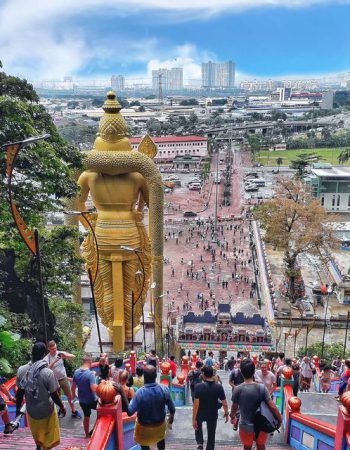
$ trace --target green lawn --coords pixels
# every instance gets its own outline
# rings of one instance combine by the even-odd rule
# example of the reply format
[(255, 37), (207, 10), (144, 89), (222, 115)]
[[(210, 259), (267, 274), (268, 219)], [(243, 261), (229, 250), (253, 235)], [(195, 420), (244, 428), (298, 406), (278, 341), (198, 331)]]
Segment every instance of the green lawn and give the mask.
[[(281, 157), (283, 161), (282, 166), (289, 166), (290, 162), (296, 158), (298, 154), (305, 153), (317, 153), (322, 158), (319, 162), (327, 162), (335, 165), (339, 165), (338, 156), (343, 149), (344, 148), (317, 148), (313, 149), (301, 149), (297, 150), (275, 151), (270, 152), (268, 151), (261, 151), (257, 156), (257, 161), (266, 166), (277, 166), (276, 159)], [(350, 163), (349, 161), (344, 165), (349, 165)]]

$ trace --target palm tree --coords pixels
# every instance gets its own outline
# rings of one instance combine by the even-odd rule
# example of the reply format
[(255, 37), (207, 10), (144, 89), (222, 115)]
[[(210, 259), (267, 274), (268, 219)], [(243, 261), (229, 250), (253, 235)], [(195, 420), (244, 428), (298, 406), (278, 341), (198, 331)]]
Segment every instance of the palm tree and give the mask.
[(338, 156), (338, 160), (341, 165), (342, 165), (350, 159), (350, 148), (345, 148), (343, 151), (342, 150)]
[(283, 158), (280, 157), (276, 159), (276, 162), (278, 166), (278, 174), (280, 171), (280, 167), (283, 163)]

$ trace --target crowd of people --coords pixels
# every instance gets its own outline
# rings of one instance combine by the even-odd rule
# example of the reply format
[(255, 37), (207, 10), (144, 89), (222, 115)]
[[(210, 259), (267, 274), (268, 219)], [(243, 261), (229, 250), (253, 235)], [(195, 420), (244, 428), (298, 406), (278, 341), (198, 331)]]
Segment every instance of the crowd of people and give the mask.
[[(216, 315), (218, 303), (238, 301), (248, 296), (252, 300), (256, 295), (256, 284), (253, 275), (254, 270), (249, 237), (249, 212), (244, 211), (235, 222), (219, 223), (216, 228), (212, 217), (205, 220), (198, 219), (195, 224), (187, 225), (180, 229), (169, 228), (165, 236), (168, 242), (174, 241), (178, 245), (192, 246), (194, 250), (189, 261), (182, 255), (178, 261), (167, 256), (164, 264), (170, 268), (169, 277), (179, 280), (175, 285), (173, 290), (179, 294), (171, 299), (167, 290), (167, 299), (171, 310), (185, 313), (189, 311), (199, 312), (209, 310)], [(214, 245), (214, 240), (219, 245)]]
[[(77, 398), (83, 415), (83, 427), (86, 438), (91, 436), (90, 422), (91, 412), (97, 408), (97, 387), (102, 380), (112, 380), (116, 395), (120, 394), (122, 401), (122, 411), (129, 415), (137, 414), (134, 439), (145, 450), (154, 445), (161, 450), (165, 449), (165, 431), (173, 423), (176, 411), (169, 387), (157, 383), (160, 361), (154, 349), (148, 354), (145, 362), (137, 367), (134, 376), (125, 367), (123, 359), (117, 357), (111, 365), (107, 353), (100, 354), (97, 374), (91, 369), (92, 358), (84, 355), (81, 367), (75, 371), (70, 384), (63, 361), (75, 357), (71, 353), (58, 350), (55, 341), (50, 341), (47, 349), (44, 343), (38, 342), (33, 345), (31, 361), (18, 369), (16, 380), (16, 397), (12, 395), (0, 379), (0, 391), (10, 400), (16, 403), (16, 416), (23, 414), (24, 399), (30, 429), (38, 450), (54, 448), (60, 441), (60, 431), (59, 418), (68, 414), (61, 397), (61, 391), (65, 394), (73, 420), (82, 418), (74, 403)], [(203, 424), (207, 426), (206, 450), (213, 450), (215, 446), (215, 436), (219, 412), (222, 408), (225, 422), (230, 421), (234, 430), (238, 430), (244, 450), (250, 450), (255, 440), (258, 450), (265, 450), (269, 433), (257, 427), (257, 412), (261, 404), (265, 404), (275, 418), (275, 429), (281, 425), (281, 416), (273, 400), (273, 392), (280, 383), (285, 368), (291, 368), (294, 396), (300, 391), (309, 391), (314, 374), (318, 368), (321, 392), (329, 392), (332, 376), (338, 376), (341, 380), (339, 396), (347, 389), (350, 378), (350, 360), (334, 359), (331, 363), (321, 360), (316, 365), (306, 356), (299, 360), (287, 358), (281, 352), (276, 359), (251, 358), (241, 355), (224, 360), (224, 369), (230, 372), (228, 382), (232, 390), (230, 410), (223, 384), (218, 372), (220, 365), (210, 350), (202, 361), (197, 351), (195, 366), (187, 374), (193, 404), (192, 421), (198, 450), (204, 449)], [(4, 434), (12, 433), (16, 427), (14, 422), (10, 422), (6, 404), (0, 395), (0, 415), (5, 425)], [(176, 378), (178, 367), (172, 355), (168, 360), (171, 379)]]

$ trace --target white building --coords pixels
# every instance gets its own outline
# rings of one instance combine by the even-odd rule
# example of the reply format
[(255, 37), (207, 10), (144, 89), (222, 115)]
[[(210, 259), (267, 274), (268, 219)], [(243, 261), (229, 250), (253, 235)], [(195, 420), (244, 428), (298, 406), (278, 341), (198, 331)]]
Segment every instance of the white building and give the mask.
[(162, 88), (164, 91), (170, 90), (183, 90), (183, 68), (175, 67), (170, 69), (161, 68), (157, 70), (152, 70), (152, 85), (153, 89), (158, 90), (161, 78)]
[[(187, 155), (194, 156), (198, 156), (202, 158), (206, 157), (208, 152), (208, 142), (207, 138), (199, 136), (167, 136), (163, 137), (151, 137), (157, 146), (158, 150), (157, 156), (155, 157), (155, 161), (161, 163), (172, 163), (175, 157)], [(130, 142), (133, 150), (136, 150), (142, 139), (143, 138), (130, 138)]]
[(232, 60), (225, 62), (221, 63), (217, 63), (210, 61), (202, 63), (202, 88), (233, 88), (235, 80), (235, 64)]
[(125, 88), (125, 77), (122, 75), (113, 75), (111, 78), (111, 89), (118, 93), (119, 91), (123, 91)]
[(329, 110), (333, 109), (334, 99), (334, 92), (331, 90), (330, 90), (323, 92), (322, 95), (321, 109), (328, 110)]
[(305, 179), (305, 182), (311, 187), (312, 195), (320, 200), (320, 204), (329, 212), (350, 212), (350, 167), (334, 167), (329, 164), (320, 163), (314, 164), (314, 168), (312, 168), (310, 176)]

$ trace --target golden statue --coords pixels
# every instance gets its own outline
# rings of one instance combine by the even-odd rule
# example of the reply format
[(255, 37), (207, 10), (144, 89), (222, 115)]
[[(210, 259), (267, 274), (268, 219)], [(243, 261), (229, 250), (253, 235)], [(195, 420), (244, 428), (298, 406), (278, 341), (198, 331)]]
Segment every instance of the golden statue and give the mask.
[[(97, 212), (91, 217), (98, 245), (98, 256), (94, 243), (93, 235), (89, 234), (83, 243), (83, 254), (87, 268), (91, 268), (95, 278), (94, 288), (97, 310), (103, 324), (109, 329), (115, 351), (123, 351), (126, 343), (132, 339), (132, 326), (139, 328), (142, 311), (152, 279), (154, 283), (153, 297), (155, 301), (156, 341), (160, 343), (161, 337), (163, 274), (163, 193), (161, 176), (153, 160), (157, 152), (156, 146), (149, 136), (145, 136), (137, 151), (133, 151), (127, 136), (127, 127), (124, 119), (120, 113), (121, 107), (113, 92), (109, 92), (103, 106), (104, 114), (100, 122), (99, 131), (92, 150), (86, 153), (84, 162), (85, 170), (79, 177), (80, 193), (77, 206), (81, 212), (86, 210), (85, 203), (90, 195)], [(146, 204), (149, 208), (149, 236), (143, 222), (143, 212)], [(134, 293), (134, 305), (132, 299)]]

